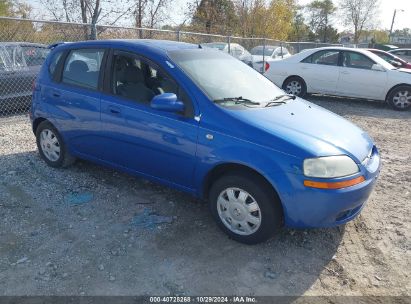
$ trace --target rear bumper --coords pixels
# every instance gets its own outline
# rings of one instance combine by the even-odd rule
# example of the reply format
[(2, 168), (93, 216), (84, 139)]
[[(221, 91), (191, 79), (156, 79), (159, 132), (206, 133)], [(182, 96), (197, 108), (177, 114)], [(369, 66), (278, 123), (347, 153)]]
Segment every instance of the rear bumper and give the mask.
[(380, 159), (377, 151), (373, 156), (373, 160), (369, 162), (367, 166), (362, 167), (358, 176), (363, 175), (366, 180), (359, 184), (349, 187), (335, 190), (329, 189), (320, 189), (305, 187), (303, 185), (304, 176), (289, 174), (290, 185), (294, 185), (294, 191), (290, 189), (288, 194), (284, 192), (280, 195), (283, 203), (285, 219), (285, 226), (296, 228), (307, 228), (330, 227), (343, 224), (355, 218), (361, 211), (365, 205), (374, 187), (380, 171)]

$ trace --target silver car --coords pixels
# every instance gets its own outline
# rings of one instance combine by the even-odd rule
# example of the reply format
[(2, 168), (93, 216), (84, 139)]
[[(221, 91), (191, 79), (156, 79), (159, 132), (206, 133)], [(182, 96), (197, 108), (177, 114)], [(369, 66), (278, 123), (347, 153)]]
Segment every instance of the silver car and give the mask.
[(397, 49), (396, 49), (388, 51), (388, 52), (397, 56), (409, 62), (411, 62), (411, 49), (407, 48), (399, 48)]
[(22, 42), (2, 42), (0, 45), (0, 115), (15, 113), (20, 110), (24, 110), (28, 108), (31, 101), (32, 85), (39, 71), (41, 66), (49, 51), (46, 45)]

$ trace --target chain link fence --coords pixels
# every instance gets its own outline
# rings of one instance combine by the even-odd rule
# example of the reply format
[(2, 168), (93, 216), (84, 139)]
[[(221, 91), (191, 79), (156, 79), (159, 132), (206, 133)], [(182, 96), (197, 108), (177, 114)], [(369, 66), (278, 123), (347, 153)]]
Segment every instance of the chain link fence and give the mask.
[[(0, 17), (0, 117), (26, 114), (30, 107), (33, 84), (43, 62), (49, 52), (48, 45), (58, 42), (67, 42), (102, 39), (157, 39), (178, 41), (199, 44), (205, 47), (217, 48), (230, 54), (262, 72), (264, 71), (265, 61), (271, 56), (270, 51), (277, 48), (276, 56), (280, 59), (299, 52), (305, 49), (331, 45), (318, 43), (304, 42), (287, 42), (261, 38), (248, 38), (181, 31), (140, 28), (85, 24), (50, 21)], [(254, 62), (251, 53), (261, 55), (258, 63)]]

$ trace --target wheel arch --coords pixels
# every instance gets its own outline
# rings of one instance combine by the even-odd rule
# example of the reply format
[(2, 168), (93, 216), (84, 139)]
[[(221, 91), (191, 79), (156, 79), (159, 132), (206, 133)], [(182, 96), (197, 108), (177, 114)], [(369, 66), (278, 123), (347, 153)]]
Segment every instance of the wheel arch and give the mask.
[(47, 121), (52, 124), (50, 121), (45, 118), (41, 117), (39, 117), (35, 119), (34, 120), (32, 124), (32, 129), (34, 134), (36, 134), (36, 132), (38, 127), (43, 121)]
[(287, 81), (292, 78), (298, 78), (302, 80), (306, 88), (307, 89), (308, 89), (307, 84), (303, 77), (302, 77), (298, 75), (289, 75), (291, 76), (287, 76), (283, 82), (281, 88), (285, 89), (284, 88), (284, 86)]
[(389, 89), (385, 97), (385, 101), (388, 101), (388, 99), (393, 90), (394, 90), (399, 87), (402, 86), (406, 86), (411, 88), (411, 85), (406, 83), (401, 83), (396, 85), (395, 85)]
[(214, 181), (223, 176), (230, 173), (237, 172), (241, 174), (246, 174), (252, 176), (257, 179), (264, 183), (272, 192), (271, 194), (277, 199), (278, 199), (282, 207), (284, 214), (284, 209), (278, 192), (276, 188), (269, 179), (257, 170), (246, 165), (238, 163), (228, 162), (230, 163), (222, 163), (215, 166), (210, 170), (207, 173), (203, 181), (201, 194), (203, 199), (208, 199), (209, 192)]

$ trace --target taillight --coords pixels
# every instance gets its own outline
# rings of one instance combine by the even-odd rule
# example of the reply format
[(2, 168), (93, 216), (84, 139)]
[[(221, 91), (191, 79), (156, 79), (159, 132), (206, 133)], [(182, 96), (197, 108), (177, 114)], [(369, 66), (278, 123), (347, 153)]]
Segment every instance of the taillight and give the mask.
[(36, 88), (36, 79), (34, 79), (32, 83), (32, 92), (34, 92)]
[(267, 71), (270, 67), (269, 63), (267, 62), (265, 62), (265, 67), (264, 71)]

